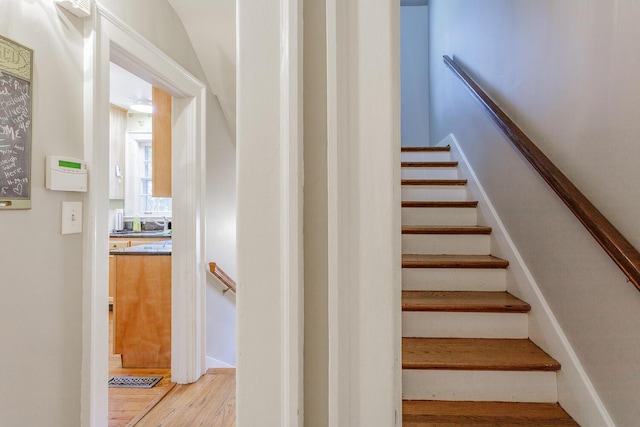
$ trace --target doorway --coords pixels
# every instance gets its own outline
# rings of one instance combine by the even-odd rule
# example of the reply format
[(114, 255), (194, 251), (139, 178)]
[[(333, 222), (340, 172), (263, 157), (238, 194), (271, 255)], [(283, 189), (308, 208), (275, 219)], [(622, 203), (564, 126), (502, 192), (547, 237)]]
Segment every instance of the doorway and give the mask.
[(110, 387), (108, 391), (109, 426), (123, 426), (143, 417), (153, 403), (170, 391), (175, 384), (171, 382), (171, 210), (171, 96), (112, 62), (110, 66), (109, 187), (109, 351), (109, 384), (116, 383), (131, 376), (142, 377), (160, 377), (160, 381), (149, 389)]
[(103, 231), (108, 230), (109, 158), (109, 63), (113, 62), (148, 81), (173, 96), (172, 188), (177, 189), (173, 198), (172, 227), (177, 233), (172, 243), (172, 299), (171, 378), (178, 383), (195, 382), (204, 372), (204, 301), (204, 237), (203, 192), (205, 173), (204, 112), (205, 86), (103, 7), (96, 3), (96, 16), (93, 22), (95, 31), (92, 38), (87, 38), (86, 60), (88, 65), (85, 80), (89, 86), (85, 100), (86, 121), (85, 144), (85, 157), (90, 164), (91, 176), (86, 208), (88, 233), (85, 234), (84, 277), (85, 285), (83, 327), (85, 331), (83, 342), (83, 386), (82, 425), (94, 426), (105, 425), (107, 417), (108, 332), (108, 235)]

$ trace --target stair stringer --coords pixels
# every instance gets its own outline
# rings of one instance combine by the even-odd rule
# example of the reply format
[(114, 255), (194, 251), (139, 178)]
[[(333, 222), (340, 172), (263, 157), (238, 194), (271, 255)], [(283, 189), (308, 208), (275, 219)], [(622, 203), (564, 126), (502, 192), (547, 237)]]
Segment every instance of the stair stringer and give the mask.
[(478, 224), (492, 227), (491, 242), (492, 254), (510, 262), (507, 272), (507, 290), (517, 297), (527, 302), (532, 306), (529, 315), (529, 337), (540, 347), (561, 363), (562, 368), (557, 373), (558, 399), (561, 406), (583, 427), (616, 426), (611, 418), (552, 311), (512, 240), (453, 134), (449, 135), (436, 145), (441, 146), (451, 145), (451, 160), (457, 160), (460, 178), (468, 180), (467, 189), (470, 195), (478, 201)]

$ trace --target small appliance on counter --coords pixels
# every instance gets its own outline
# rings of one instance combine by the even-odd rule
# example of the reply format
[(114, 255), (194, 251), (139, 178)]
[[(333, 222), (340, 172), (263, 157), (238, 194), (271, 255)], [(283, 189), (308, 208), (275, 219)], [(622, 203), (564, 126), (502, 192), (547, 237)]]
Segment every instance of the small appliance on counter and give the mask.
[(114, 223), (114, 231), (120, 231), (124, 230), (124, 220), (123, 209), (117, 209), (115, 210)]

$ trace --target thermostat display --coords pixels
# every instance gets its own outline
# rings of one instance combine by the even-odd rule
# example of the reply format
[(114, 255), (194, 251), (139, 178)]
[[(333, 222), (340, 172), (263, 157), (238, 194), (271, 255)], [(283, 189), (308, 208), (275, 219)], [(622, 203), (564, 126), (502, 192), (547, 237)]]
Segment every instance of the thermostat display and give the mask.
[(86, 162), (80, 159), (58, 156), (46, 156), (46, 188), (50, 190), (61, 191), (72, 191), (87, 192), (88, 172)]

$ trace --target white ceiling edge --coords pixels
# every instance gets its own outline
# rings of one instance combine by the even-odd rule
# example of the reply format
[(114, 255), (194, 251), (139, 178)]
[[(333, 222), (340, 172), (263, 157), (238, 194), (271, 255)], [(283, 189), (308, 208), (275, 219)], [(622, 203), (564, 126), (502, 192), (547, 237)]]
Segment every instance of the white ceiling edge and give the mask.
[(428, 0), (401, 0), (401, 6), (428, 6)]

